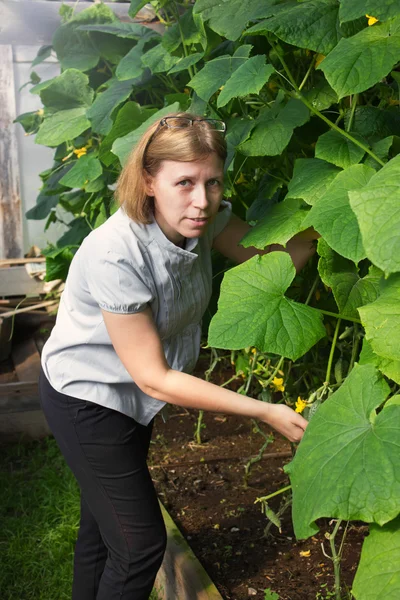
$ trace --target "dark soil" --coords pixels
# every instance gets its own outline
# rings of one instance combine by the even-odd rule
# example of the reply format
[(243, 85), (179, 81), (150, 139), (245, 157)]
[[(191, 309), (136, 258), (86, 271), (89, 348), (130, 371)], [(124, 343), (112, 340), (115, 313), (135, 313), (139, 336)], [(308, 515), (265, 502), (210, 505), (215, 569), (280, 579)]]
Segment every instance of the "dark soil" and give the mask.
[[(334, 529), (328, 521), (320, 521), (321, 532), (306, 541), (296, 541), (291, 522), (290, 508), (283, 514), (281, 534), (274, 524), (266, 537), (264, 533), (268, 520), (255, 502), (256, 498), (267, 495), (290, 483), (282, 468), (291, 458), (266, 458), (252, 467), (247, 488), (244, 484), (244, 467), (249, 457), (257, 455), (265, 439), (255, 429), (250, 419), (209, 413), (204, 415), (205, 427), (202, 432), (203, 444), (197, 445), (194, 441), (194, 431), (198, 413), (171, 406), (171, 415), (166, 424), (157, 416), (151, 446), (149, 463), (158, 494), (225, 600), (242, 600), (252, 597), (264, 599), (264, 590), (268, 588), (280, 595), (278, 600), (325, 600), (335, 597), (329, 593), (333, 589), (334, 579), (332, 561), (322, 553), (321, 543), (330, 552), (329, 541), (323, 536)], [(352, 524), (346, 538), (342, 563), (343, 598), (351, 597), (346, 593), (351, 587), (359, 559), (362, 542), (368, 530), (364, 525)], [(268, 446), (266, 453), (291, 453), (291, 445), (276, 433), (274, 442)], [(272, 509), (278, 510), (283, 497), (279, 495), (269, 502)], [(233, 373), (220, 373), (217, 378), (229, 379)], [(272, 433), (264, 425), (264, 433)], [(339, 533), (337, 543), (341, 540), (342, 529)]]

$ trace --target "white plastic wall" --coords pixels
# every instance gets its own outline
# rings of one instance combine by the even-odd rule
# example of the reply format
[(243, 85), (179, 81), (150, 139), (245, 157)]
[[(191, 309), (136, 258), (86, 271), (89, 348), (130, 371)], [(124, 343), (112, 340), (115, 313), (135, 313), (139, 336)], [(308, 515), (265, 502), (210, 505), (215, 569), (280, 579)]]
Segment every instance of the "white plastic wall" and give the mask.
[[(51, 167), (54, 151), (44, 146), (35, 144), (34, 136), (26, 135), (21, 125), (16, 124), (18, 145), (21, 197), (22, 201), (24, 252), (26, 253), (32, 245), (36, 245), (43, 249), (49, 241), (55, 243), (65, 230), (65, 226), (61, 224), (52, 224), (45, 233), (44, 229), (46, 220), (40, 221), (26, 219), (25, 213), (36, 204), (36, 200), (41, 184), (39, 173)], [(14, 58), (14, 70), (16, 106), (17, 115), (36, 110), (41, 108), (40, 96), (30, 93), (31, 84), (20, 89), (30, 79), (31, 63), (40, 46), (13, 46)], [(60, 70), (58, 63), (54, 61), (45, 61), (33, 69), (44, 81), (59, 74)]]

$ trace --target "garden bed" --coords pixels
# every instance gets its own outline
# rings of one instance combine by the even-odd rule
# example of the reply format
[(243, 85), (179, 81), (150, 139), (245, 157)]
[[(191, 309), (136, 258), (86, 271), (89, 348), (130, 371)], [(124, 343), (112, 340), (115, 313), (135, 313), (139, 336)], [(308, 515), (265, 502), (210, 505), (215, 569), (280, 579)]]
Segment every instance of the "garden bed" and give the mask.
[[(174, 407), (166, 424), (157, 416), (151, 445), (150, 462), (152, 475), (160, 498), (188, 541), (194, 552), (226, 600), (243, 600), (250, 597), (280, 600), (325, 600), (335, 597), (332, 593), (334, 578), (332, 562), (322, 553), (321, 542), (329, 554), (329, 542), (324, 536), (325, 532), (332, 532), (333, 526), (322, 520), (320, 533), (305, 541), (296, 541), (291, 524), (290, 508), (282, 518), (282, 532), (272, 525), (268, 537), (263, 536), (268, 520), (254, 501), (289, 484), (282, 467), (291, 459), (280, 456), (264, 459), (252, 467), (247, 487), (243, 486), (244, 467), (249, 457), (257, 455), (264, 441), (263, 437), (254, 430), (250, 419), (205, 413), (204, 420), (206, 426), (202, 431), (203, 444), (199, 445), (194, 442), (194, 432), (197, 420), (197, 412)], [(343, 599), (352, 597), (344, 591), (351, 588), (367, 527), (353, 523), (349, 529), (345, 544), (342, 563)], [(267, 454), (290, 455), (291, 445), (277, 434), (274, 441), (266, 450)], [(271, 508), (278, 510), (282, 499), (281, 494), (270, 501)], [(267, 588), (280, 596), (264, 595)], [(271, 433), (265, 425), (264, 432)]]

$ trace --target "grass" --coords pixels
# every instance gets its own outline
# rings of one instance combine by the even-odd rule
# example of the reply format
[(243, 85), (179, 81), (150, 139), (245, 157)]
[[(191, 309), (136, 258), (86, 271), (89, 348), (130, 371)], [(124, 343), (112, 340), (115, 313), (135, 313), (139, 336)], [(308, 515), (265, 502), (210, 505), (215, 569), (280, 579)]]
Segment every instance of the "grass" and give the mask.
[[(53, 438), (48, 438), (42, 441), (16, 445), (0, 448), (0, 580), (1, 600), (71, 600), (73, 552), (79, 522), (79, 489)], [(151, 600), (158, 600), (153, 592)]]

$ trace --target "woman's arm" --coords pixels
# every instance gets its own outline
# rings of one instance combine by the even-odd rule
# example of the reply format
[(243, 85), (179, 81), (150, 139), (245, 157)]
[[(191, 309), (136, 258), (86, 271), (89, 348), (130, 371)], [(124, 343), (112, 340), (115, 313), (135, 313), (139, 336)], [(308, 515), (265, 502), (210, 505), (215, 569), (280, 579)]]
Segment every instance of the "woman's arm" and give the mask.
[(241, 395), (190, 375), (171, 369), (166, 361), (164, 351), (149, 308), (142, 312), (128, 315), (116, 314), (103, 311), (103, 318), (116, 352), (127, 370), (135, 382), (143, 392), (156, 399), (188, 408), (230, 414), (235, 414), (259, 419), (273, 427), (291, 441), (300, 441), (308, 422), (287, 406), (270, 404)]
[(238, 244), (244, 236), (251, 228), (247, 223), (233, 214), (228, 224), (214, 240), (213, 247), (224, 255), (236, 262), (241, 263), (258, 254), (262, 255), (276, 250), (288, 252), (298, 273), (303, 268), (315, 251), (313, 241), (321, 236), (312, 228), (306, 230), (298, 234), (288, 241), (286, 248), (278, 244), (273, 244), (265, 248), (265, 250), (259, 250), (253, 247), (245, 248)]

